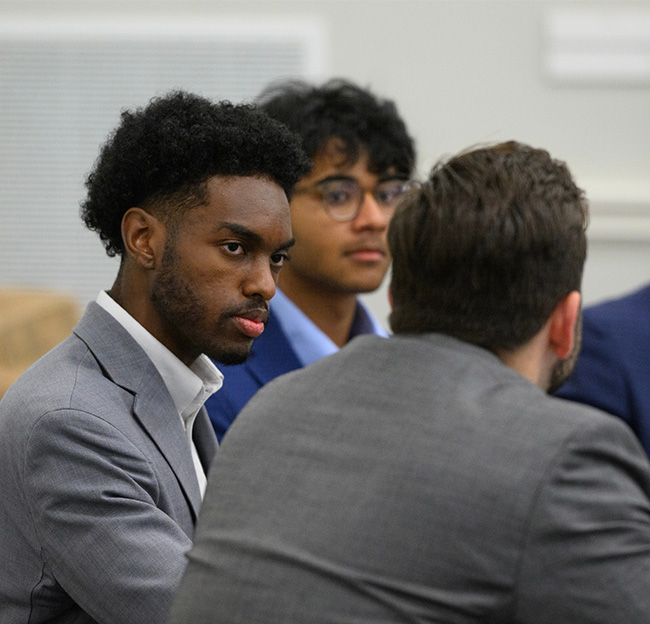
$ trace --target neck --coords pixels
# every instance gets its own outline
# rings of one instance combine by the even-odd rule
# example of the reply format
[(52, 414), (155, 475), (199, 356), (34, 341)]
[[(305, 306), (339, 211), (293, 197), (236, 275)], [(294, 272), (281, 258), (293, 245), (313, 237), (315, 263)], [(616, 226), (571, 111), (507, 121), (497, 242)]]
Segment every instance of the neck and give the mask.
[(517, 372), (544, 390), (548, 389), (550, 372), (553, 362), (552, 355), (546, 346), (548, 341), (545, 330), (541, 332), (526, 343), (512, 350), (500, 352), (496, 354), (503, 363)]
[(355, 294), (332, 291), (318, 284), (305, 284), (302, 280), (293, 279), (282, 272), (279, 286), (285, 295), (322, 331), (340, 348), (348, 341), (356, 309), (357, 302)]
[(131, 276), (129, 270), (122, 266), (111, 289), (107, 291), (108, 295), (137, 321), (146, 328), (148, 325), (145, 310), (145, 306), (141, 305), (141, 298), (142, 290), (134, 281)]

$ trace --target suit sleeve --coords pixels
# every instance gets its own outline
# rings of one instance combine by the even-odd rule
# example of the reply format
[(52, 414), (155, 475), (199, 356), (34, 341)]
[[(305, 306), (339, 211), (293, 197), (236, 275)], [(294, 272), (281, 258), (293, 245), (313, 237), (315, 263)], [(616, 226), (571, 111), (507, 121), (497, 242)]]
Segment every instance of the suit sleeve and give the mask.
[(636, 439), (626, 426), (614, 419), (595, 417), (593, 422), (582, 428), (560, 449), (539, 490), (531, 515), (518, 576), (515, 620), (535, 624), (554, 624), (568, 622), (647, 624), (650, 611), (650, 465)]
[(172, 599), (185, 567), (185, 554), (191, 546), (190, 539), (173, 519), (156, 506), (162, 491), (148, 458), (114, 427), (101, 419), (76, 410), (61, 410), (44, 415), (31, 431), (24, 470), (26, 500), (42, 549), (47, 573), (83, 609), (100, 624), (141, 624), (165, 621)]

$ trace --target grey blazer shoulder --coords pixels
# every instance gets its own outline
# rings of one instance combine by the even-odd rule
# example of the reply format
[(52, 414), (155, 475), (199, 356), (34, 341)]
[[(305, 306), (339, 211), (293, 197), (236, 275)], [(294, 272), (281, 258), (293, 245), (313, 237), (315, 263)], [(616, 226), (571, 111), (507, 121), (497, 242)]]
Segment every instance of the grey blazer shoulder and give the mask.
[[(209, 483), (187, 574), (179, 592), (172, 624), (207, 623), (216, 611), (229, 624), (372, 622), (419, 622), (555, 624), (562, 622), (647, 624), (650, 611), (650, 466), (636, 438), (620, 420), (587, 407), (550, 397), (486, 351), (442, 335), (357, 338), (336, 354), (271, 381), (254, 396), (232, 425), (212, 469), (217, 478)], [(197, 593), (203, 587), (210, 587), (209, 596)]]
[[(119, 323), (98, 305), (92, 302), (71, 336), (35, 364), (10, 388), (0, 403), (0, 480), (5, 484), (0, 512), (0, 540), (7, 555), (0, 558), (0, 603), (4, 607), (2, 623), (74, 622), (127, 623), (163, 621), (185, 565), (184, 554), (189, 548), (201, 500), (187, 439), (172, 400), (153, 363)], [(206, 413), (200, 414), (202, 439), (199, 444), (203, 461), (208, 465), (217, 446)]]

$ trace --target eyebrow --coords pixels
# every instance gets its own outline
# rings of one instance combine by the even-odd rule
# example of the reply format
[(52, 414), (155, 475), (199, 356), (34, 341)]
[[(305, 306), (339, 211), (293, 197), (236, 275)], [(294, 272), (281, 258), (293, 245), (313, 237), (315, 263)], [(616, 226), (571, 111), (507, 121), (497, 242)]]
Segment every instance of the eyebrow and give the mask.
[(226, 229), (236, 234), (238, 234), (256, 242), (261, 242), (262, 238), (259, 234), (249, 228), (238, 223), (230, 222), (221, 222), (217, 228), (217, 230), (221, 230)]
[[(225, 229), (248, 239), (251, 241), (259, 244), (263, 242), (263, 238), (256, 232), (245, 226), (238, 223), (230, 222), (224, 222), (219, 225), (218, 230)], [(278, 247), (278, 250), (283, 250), (292, 247), (295, 243), (295, 238), (292, 238)]]
[(319, 180), (315, 183), (316, 185), (332, 181), (345, 181), (359, 183), (354, 177), (346, 175), (338, 174), (333, 174)]
[(291, 239), (279, 247), (278, 250), (284, 250), (288, 249), (294, 245), (295, 243), (295, 238), (293, 238)]
[[(359, 181), (355, 177), (341, 174), (332, 174), (315, 182), (315, 185), (326, 183), (332, 181), (347, 181), (359, 184)], [(409, 180), (408, 176), (396, 173), (388, 173), (378, 176), (378, 184), (384, 182), (394, 180)]]

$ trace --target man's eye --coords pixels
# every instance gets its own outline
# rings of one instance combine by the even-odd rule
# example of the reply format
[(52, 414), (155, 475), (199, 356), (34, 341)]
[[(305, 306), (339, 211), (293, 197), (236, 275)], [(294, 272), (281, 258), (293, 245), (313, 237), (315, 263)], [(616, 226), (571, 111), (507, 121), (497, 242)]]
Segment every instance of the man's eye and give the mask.
[(393, 182), (383, 186), (378, 187), (375, 193), (376, 200), (381, 204), (391, 204), (396, 203), (398, 199), (406, 190), (406, 183), (401, 181), (397, 182)]
[(277, 268), (281, 268), (284, 264), (289, 259), (287, 253), (278, 253), (271, 256), (271, 264)]
[(244, 253), (244, 249), (241, 243), (231, 242), (223, 244), (223, 247), (230, 253), (235, 255), (239, 255)]
[(377, 200), (381, 202), (386, 202), (391, 200), (398, 196), (398, 195), (394, 190), (390, 189), (381, 189), (377, 191)]
[(331, 189), (323, 192), (323, 198), (325, 202), (329, 205), (339, 205), (344, 204), (350, 201), (351, 196), (350, 192), (344, 189)]

